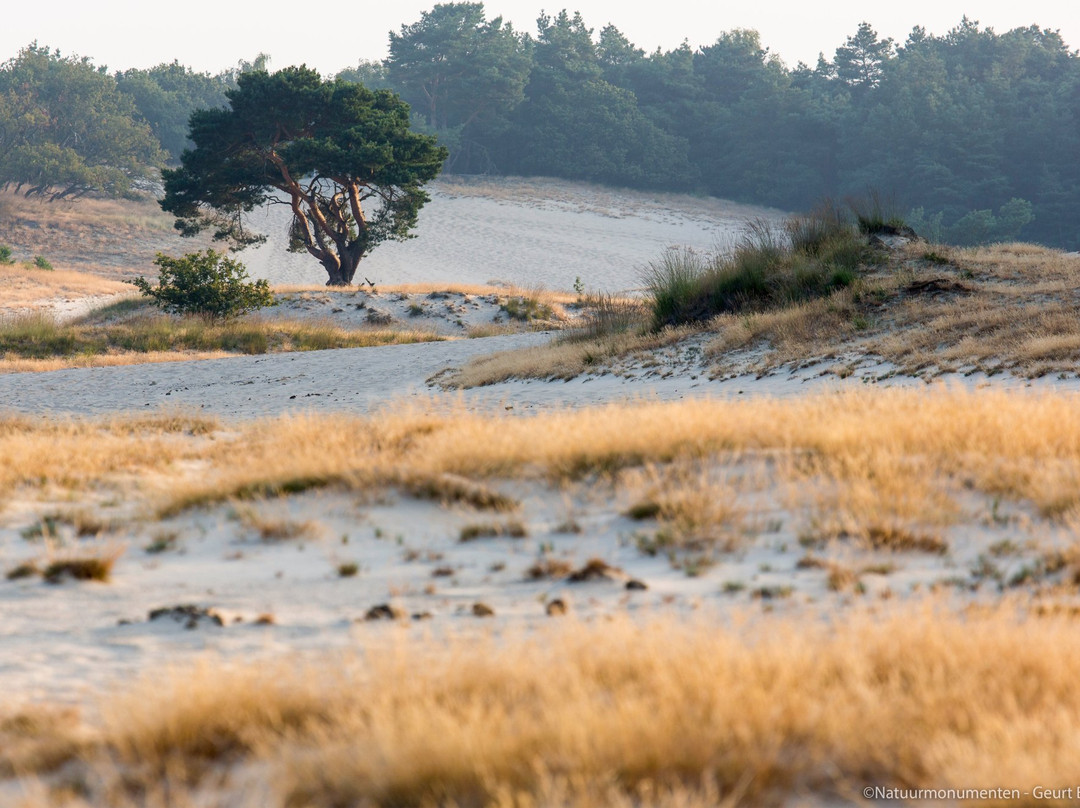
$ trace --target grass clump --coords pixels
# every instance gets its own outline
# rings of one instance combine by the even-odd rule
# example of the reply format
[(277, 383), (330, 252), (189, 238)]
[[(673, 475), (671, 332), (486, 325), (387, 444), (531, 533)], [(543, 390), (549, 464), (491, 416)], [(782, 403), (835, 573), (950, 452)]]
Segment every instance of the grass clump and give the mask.
[(500, 302), (500, 308), (509, 318), (523, 322), (530, 322), (536, 320), (548, 321), (555, 318), (555, 311), (551, 306), (536, 297), (522, 295), (509, 297)]
[(158, 554), (170, 551), (177, 548), (180, 534), (176, 531), (162, 531), (155, 534), (149, 543), (144, 547), (144, 551), (148, 554)]
[(881, 194), (875, 190), (871, 190), (864, 196), (848, 198), (848, 205), (854, 215), (860, 232), (869, 235), (895, 235), (906, 234), (910, 231), (894, 200)]
[(497, 523), (471, 523), (462, 527), (459, 534), (460, 542), (466, 542), (481, 538), (507, 537), (512, 538), (522, 538), (527, 537), (528, 531), (524, 523), (517, 520), (512, 520), (507, 522)]
[(516, 510), (521, 505), (518, 501), (487, 486), (458, 475), (444, 473), (435, 475), (419, 475), (406, 482), (406, 488), (411, 495), (418, 498), (437, 500), (444, 504), (464, 504), (479, 510), (489, 510), (500, 512)]
[(646, 268), (644, 280), (654, 328), (709, 320), (720, 314), (752, 312), (788, 306), (823, 296), (854, 284), (860, 267), (872, 257), (869, 246), (854, 225), (834, 207), (828, 205), (807, 216), (790, 219), (782, 228), (764, 220), (751, 222), (741, 240), (730, 253), (711, 256), (688, 249), (670, 250)]
[(244, 511), (239, 515), (242, 523), (256, 531), (261, 539), (266, 542), (284, 541), (303, 538), (316, 538), (320, 532), (320, 527), (318, 523), (312, 520), (300, 521), (271, 516), (266, 516), (253, 511)]
[(10, 581), (23, 579), (41, 574), (41, 570), (39, 566), (32, 562), (27, 562), (16, 565), (5, 574), (5, 578)]
[(52, 561), (42, 570), (42, 577), (48, 583), (57, 584), (68, 578), (78, 581), (95, 581), (104, 583), (110, 580), (113, 567), (119, 556), (120, 552), (111, 552), (100, 555), (87, 555), (73, 556)]
[(572, 573), (573, 567), (569, 561), (544, 556), (532, 564), (526, 571), (526, 577), (530, 580), (559, 579), (566, 577)]

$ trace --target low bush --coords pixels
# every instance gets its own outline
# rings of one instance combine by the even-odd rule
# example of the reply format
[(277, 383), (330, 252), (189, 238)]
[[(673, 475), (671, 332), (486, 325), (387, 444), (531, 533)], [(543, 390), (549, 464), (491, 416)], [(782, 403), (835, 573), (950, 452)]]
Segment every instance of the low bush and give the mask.
[(200, 253), (190, 253), (175, 259), (159, 252), (154, 263), (160, 268), (158, 286), (153, 286), (142, 276), (131, 282), (165, 311), (181, 314), (200, 314), (216, 319), (228, 319), (263, 307), (275, 305), (275, 301), (266, 279), (250, 282), (244, 265), (210, 249)]

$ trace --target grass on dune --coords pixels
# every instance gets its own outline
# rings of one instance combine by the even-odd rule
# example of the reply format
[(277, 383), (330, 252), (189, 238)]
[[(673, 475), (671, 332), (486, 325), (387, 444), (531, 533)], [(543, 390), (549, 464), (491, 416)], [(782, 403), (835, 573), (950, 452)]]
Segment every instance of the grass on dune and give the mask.
[(281, 351), (299, 351), (359, 347), (427, 341), (440, 338), (427, 332), (384, 329), (348, 329), (326, 322), (281, 319), (217, 321), (195, 316), (180, 317), (152, 312), (137, 301), (124, 301), (70, 323), (61, 323), (47, 314), (31, 313), (0, 321), (0, 356), (14, 369), (20, 369), (19, 360), (66, 360), (86, 364), (89, 357), (108, 357), (161, 354), (167, 352), (203, 354), (215, 352), (253, 354)]
[(381, 653), (264, 660), (230, 665), (209, 661), (130, 684), (96, 704), (97, 723), (81, 726), (76, 716), (38, 710), (0, 722), (0, 771), (49, 772), (60, 768), (84, 784), (93, 805), (122, 805), (135, 794), (157, 797), (167, 775), (174, 800), (213, 780), (230, 792), (221, 770), (247, 763), (275, 772), (261, 796), (263, 808), (422, 805), (706, 806), (780, 804), (795, 798), (858, 802), (865, 786), (949, 789), (1068, 787), (1080, 778), (1080, 637), (1071, 618), (1023, 616), (1015, 603), (960, 615), (932, 602), (882, 612), (865, 607), (834, 623), (817, 614), (761, 614), (724, 624), (707, 617), (664, 616), (643, 622), (620, 619), (592, 624), (560, 621), (545, 628), (506, 631), (498, 638), (463, 633), (434, 638), (417, 631), (385, 634)]
[(1, 303), (5, 308), (14, 308), (31, 305), (38, 302), (58, 298), (113, 295), (129, 292), (130, 288), (121, 282), (78, 271), (58, 269), (47, 270), (25, 265), (0, 265), (0, 286), (4, 291)]
[[(371, 416), (292, 415), (233, 424), (215, 439), (143, 428), (121, 432), (122, 418), (103, 425), (93, 421), (47, 422), (20, 416), (0, 422), (0, 484), (84, 484), (126, 471), (142, 470), (146, 491), (161, 488), (158, 506), (164, 514), (233, 497), (277, 496), (328, 485), (355, 487), (396, 485), (411, 489), (447, 474), (475, 481), (522, 476), (559, 481), (693, 459), (737, 469), (748, 485), (788, 487), (791, 507), (805, 510), (817, 536), (853, 536), (874, 545), (874, 535), (913, 533), (955, 521), (965, 490), (1027, 502), (1045, 518), (1067, 518), (1080, 504), (1080, 420), (1072, 395), (938, 389), (857, 391), (782, 399), (625, 404), (524, 416), (467, 411), (396, 408)], [(197, 465), (187, 476), (169, 471), (179, 457)], [(687, 508), (669, 506), (672, 519)], [(695, 476), (695, 489), (708, 487)], [(656, 479), (679, 479), (665, 472)]]

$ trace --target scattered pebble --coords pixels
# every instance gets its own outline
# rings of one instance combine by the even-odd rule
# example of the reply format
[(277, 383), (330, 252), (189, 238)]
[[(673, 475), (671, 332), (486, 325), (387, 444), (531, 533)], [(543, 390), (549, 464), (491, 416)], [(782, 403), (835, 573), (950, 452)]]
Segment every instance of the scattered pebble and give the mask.
[(397, 607), (387, 604), (379, 604), (370, 608), (365, 615), (363, 619), (366, 621), (385, 620), (393, 620), (405, 618), (405, 613)]
[(170, 619), (177, 623), (182, 623), (186, 629), (193, 630), (202, 625), (212, 624), (224, 628), (224, 621), (218, 613), (208, 608), (201, 607), (191, 604), (184, 604), (175, 606), (158, 608), (150, 611), (148, 615), (148, 622)]
[(566, 603), (561, 599), (557, 598), (548, 602), (545, 607), (545, 611), (548, 616), (561, 616), (566, 614), (568, 609)]
[(493, 608), (482, 602), (475, 602), (472, 607), (472, 612), (474, 616), (481, 617), (491, 617), (495, 616), (495, 612)]

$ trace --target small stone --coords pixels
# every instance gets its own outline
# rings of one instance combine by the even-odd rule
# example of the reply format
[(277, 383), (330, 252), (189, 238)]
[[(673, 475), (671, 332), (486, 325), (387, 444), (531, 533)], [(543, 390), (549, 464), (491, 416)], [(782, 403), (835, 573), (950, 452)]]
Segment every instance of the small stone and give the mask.
[(625, 588), (628, 590), (647, 590), (648, 588), (646, 583), (637, 579), (631, 579), (626, 582)]
[(417, 621), (432, 619), (433, 615), (430, 611), (425, 611), (421, 612), (412, 614), (412, 620)]
[(567, 614), (567, 604), (561, 599), (557, 598), (548, 602), (545, 607), (545, 611), (548, 616), (561, 616)]
[(387, 311), (372, 307), (368, 309), (366, 318), (368, 323), (376, 325), (387, 325), (393, 322), (393, 316)]
[(389, 604), (379, 604), (370, 608), (365, 615), (364, 620), (368, 621), (383, 620), (394, 620), (403, 618), (404, 614), (400, 609)]
[(495, 612), (493, 608), (482, 602), (475, 602), (472, 607), (472, 612), (474, 616), (481, 617), (491, 617), (495, 616)]
[(191, 604), (185, 604), (169, 607), (164, 607), (152, 610), (148, 613), (148, 621), (155, 621), (163, 619), (171, 619), (178, 623), (182, 623), (186, 629), (194, 629), (206, 622), (220, 627), (224, 627), (224, 622), (220, 615), (210, 609), (201, 607)]

